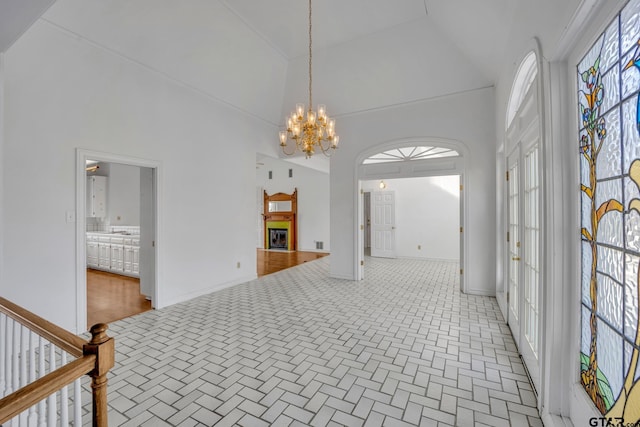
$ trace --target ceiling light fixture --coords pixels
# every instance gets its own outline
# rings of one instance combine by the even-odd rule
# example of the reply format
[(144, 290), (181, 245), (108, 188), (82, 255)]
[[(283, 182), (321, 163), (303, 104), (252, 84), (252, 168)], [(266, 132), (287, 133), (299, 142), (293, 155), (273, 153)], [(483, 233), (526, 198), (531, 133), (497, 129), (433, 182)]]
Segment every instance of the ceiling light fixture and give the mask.
[[(286, 131), (280, 131), (280, 145), (285, 155), (293, 155), (299, 150), (305, 153), (306, 158), (310, 158), (315, 152), (315, 148), (319, 147), (323, 154), (329, 157), (334, 151), (338, 147), (339, 137), (335, 132), (335, 120), (330, 118), (327, 114), (326, 105), (318, 104), (317, 112), (313, 110), (312, 103), (312, 9), (311, 0), (309, 0), (309, 97), (308, 111), (305, 118), (304, 114), (305, 110), (304, 104), (296, 104), (296, 108), (287, 119), (287, 127)], [(295, 146), (291, 152), (286, 151), (288, 139), (294, 140)]]
[(99, 170), (99, 165), (98, 161), (94, 160), (90, 160), (88, 158), (85, 162), (85, 170), (88, 172), (95, 172), (98, 168)]

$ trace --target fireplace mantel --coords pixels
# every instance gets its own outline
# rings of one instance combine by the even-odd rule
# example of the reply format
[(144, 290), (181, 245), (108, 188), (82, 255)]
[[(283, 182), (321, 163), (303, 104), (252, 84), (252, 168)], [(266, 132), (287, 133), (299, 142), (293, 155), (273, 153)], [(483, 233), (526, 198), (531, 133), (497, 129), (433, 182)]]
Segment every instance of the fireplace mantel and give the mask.
[[(280, 229), (286, 228), (288, 232), (288, 239), (287, 250), (293, 251), (297, 249), (297, 187), (292, 194), (280, 193), (269, 195), (264, 190), (264, 211), (263, 213), (265, 249), (270, 249), (269, 232), (269, 228)], [(288, 210), (281, 210), (277, 209), (278, 203), (269, 203), (272, 202), (290, 202), (290, 206), (287, 206)], [(272, 208), (270, 211), (270, 205)]]

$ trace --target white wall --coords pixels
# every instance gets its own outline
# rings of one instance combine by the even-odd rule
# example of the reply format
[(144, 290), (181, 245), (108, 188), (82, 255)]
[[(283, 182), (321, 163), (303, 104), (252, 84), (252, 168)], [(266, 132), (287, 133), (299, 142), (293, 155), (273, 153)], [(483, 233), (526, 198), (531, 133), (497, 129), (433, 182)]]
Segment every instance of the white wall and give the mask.
[(494, 101), (492, 88), (488, 88), (442, 98), (348, 116), (340, 119), (342, 145), (339, 152), (331, 161), (331, 239), (332, 243), (331, 276), (350, 279), (355, 278), (356, 206), (357, 182), (357, 157), (363, 152), (385, 143), (410, 138), (445, 138), (462, 143), (467, 148), (465, 188), (463, 194), (467, 214), (468, 271), (464, 271), (467, 291), (471, 293), (493, 295), (495, 291), (495, 142), (493, 108)]
[(108, 181), (108, 205), (107, 203), (108, 216), (110, 225), (135, 226), (140, 226), (140, 168), (136, 166), (125, 165), (116, 163), (111, 163)]
[[(396, 253), (399, 258), (409, 258), (452, 260), (458, 261), (460, 257), (460, 217), (459, 176), (442, 176), (401, 179), (385, 179), (386, 191), (395, 191), (395, 199)], [(379, 180), (362, 182), (363, 191), (379, 191)]]
[[(79, 148), (157, 161), (161, 168), (158, 250), (160, 293), (156, 306), (160, 307), (255, 277), (255, 156), (257, 151), (274, 155), (276, 128), (199, 94), (137, 64), (39, 21), (5, 53), (5, 94), (6, 98), (4, 155), (2, 170), (5, 177), (4, 196), (4, 245), (12, 249), (4, 253), (3, 295), (68, 330), (76, 330), (76, 269), (75, 224), (65, 222), (65, 212), (75, 210), (75, 149)], [(228, 208), (228, 200), (233, 200), (233, 209)]]
[(134, 1), (124, 0), (96, 1), (74, 0), (58, 0), (43, 16), (48, 22), (73, 34), (81, 35), (92, 43), (134, 60), (145, 67), (170, 78), (179, 84), (221, 101), (228, 105), (273, 123), (279, 121), (288, 61), (258, 32), (252, 29), (224, 1), (177, 2), (172, 0)]
[[(316, 241), (323, 242), (323, 252), (330, 252), (330, 223), (329, 218), (330, 208), (329, 174), (285, 161), (269, 157), (263, 157), (258, 161), (264, 164), (258, 167), (256, 171), (257, 187), (266, 190), (269, 195), (280, 192), (290, 194), (297, 188), (298, 192), (298, 250), (305, 251), (316, 251)], [(258, 247), (264, 247), (264, 236), (260, 232)], [(289, 169), (292, 169), (293, 177), (289, 179)], [(268, 172), (272, 170), (272, 179), (268, 178)]]

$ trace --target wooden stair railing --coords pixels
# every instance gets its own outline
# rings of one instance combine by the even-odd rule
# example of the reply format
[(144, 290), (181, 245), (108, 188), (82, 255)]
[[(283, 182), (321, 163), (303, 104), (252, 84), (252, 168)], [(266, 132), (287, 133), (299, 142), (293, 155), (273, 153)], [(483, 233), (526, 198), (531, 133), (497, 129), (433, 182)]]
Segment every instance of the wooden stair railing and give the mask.
[[(115, 346), (114, 339), (107, 336), (106, 332), (109, 327), (105, 324), (98, 324), (93, 326), (90, 331), (92, 338), (86, 341), (5, 299), (0, 297), (0, 315), (4, 315), (56, 346), (76, 359), (25, 385), (0, 399), (0, 426), (38, 404), (51, 395), (85, 375), (90, 375), (93, 401), (93, 427), (108, 427), (107, 382), (107, 374), (115, 362)], [(0, 330), (0, 338), (9, 331)], [(5, 361), (6, 366), (11, 366), (10, 362)]]

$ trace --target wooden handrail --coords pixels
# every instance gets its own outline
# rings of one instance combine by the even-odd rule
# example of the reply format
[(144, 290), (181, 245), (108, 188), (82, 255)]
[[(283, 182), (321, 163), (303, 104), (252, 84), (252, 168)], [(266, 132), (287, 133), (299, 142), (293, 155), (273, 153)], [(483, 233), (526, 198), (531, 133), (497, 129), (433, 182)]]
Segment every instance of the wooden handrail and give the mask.
[(92, 355), (77, 359), (61, 367), (0, 400), (0, 426), (4, 423), (57, 391), (67, 385), (91, 371), (95, 364), (96, 356)]
[(56, 325), (36, 315), (5, 299), (0, 296), (0, 311), (17, 321), (21, 324), (75, 357), (81, 357), (83, 354), (83, 346), (87, 343), (79, 337)]
[(107, 384), (107, 373), (115, 364), (115, 341), (106, 334), (108, 327), (105, 323), (94, 325), (90, 330), (92, 337), (88, 342), (5, 299), (0, 297), (0, 311), (71, 355), (78, 358), (14, 392), (0, 400), (0, 426), (11, 419), (84, 375), (88, 375), (92, 378), (93, 412), (93, 427), (108, 427)]

